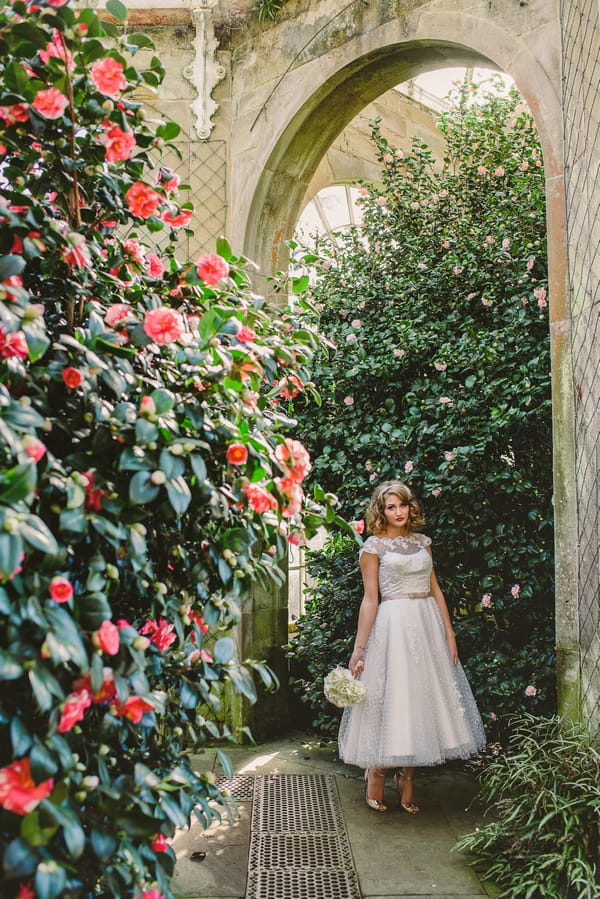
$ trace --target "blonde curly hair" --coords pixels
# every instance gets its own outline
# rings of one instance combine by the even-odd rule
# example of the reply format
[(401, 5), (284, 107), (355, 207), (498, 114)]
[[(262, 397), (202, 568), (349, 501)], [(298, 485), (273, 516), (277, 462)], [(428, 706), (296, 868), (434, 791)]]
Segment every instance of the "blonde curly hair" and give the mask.
[(384, 533), (387, 527), (385, 516), (385, 506), (388, 496), (393, 495), (399, 497), (402, 502), (407, 504), (409, 508), (407, 527), (409, 533), (416, 533), (425, 524), (425, 517), (420, 503), (407, 485), (400, 481), (393, 480), (383, 482), (375, 488), (366, 512), (366, 522), (368, 531), (376, 536)]

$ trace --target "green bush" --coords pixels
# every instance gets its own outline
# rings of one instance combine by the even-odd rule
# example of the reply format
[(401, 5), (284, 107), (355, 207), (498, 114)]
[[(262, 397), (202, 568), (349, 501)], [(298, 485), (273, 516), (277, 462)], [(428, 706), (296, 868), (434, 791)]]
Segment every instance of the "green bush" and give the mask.
[(589, 725), (569, 723), (555, 717), (547, 719), (527, 715), (514, 723), (511, 741), (505, 754), (487, 763), (482, 772), (483, 787), (477, 798), (485, 804), (491, 820), (459, 841), (457, 848), (473, 854), (475, 868), (502, 890), (501, 897), (525, 899), (595, 899), (600, 896), (600, 757), (598, 734), (594, 736)]
[[(158, 86), (164, 73), (147, 36), (110, 23), (124, 19), (126, 9), (116, 0), (108, 0), (109, 22), (89, 9), (73, 10), (64, 0), (16, 1), (0, 9), (0, 679), (0, 893), (4, 899), (168, 898), (175, 859), (167, 840), (194, 815), (205, 824), (228, 808), (212, 774), (195, 773), (189, 753), (231, 735), (222, 710), (234, 692), (254, 702), (258, 680), (273, 688), (275, 678), (261, 661), (237, 659), (232, 631), (240, 617), (239, 601), (253, 584), (279, 582), (289, 540), (300, 543), (326, 520), (336, 520), (332, 499), (319, 490), (320, 503), (306, 497), (301, 484), (311, 463), (277, 402), (291, 376), (301, 386), (318, 337), (290, 312), (272, 310), (252, 289), (245, 258), (235, 257), (225, 240), (193, 263), (177, 259), (177, 234), (194, 221), (192, 205), (179, 200), (179, 177), (160, 162), (163, 147), (177, 149), (178, 125), (148, 117), (136, 95)], [(130, 60), (140, 49), (148, 65), (138, 71)], [(224, 771), (231, 771), (226, 755), (219, 750)]]
[[(316, 356), (311, 375), (322, 397), (321, 409), (309, 408), (300, 395), (291, 404), (315, 463), (312, 475), (339, 497), (346, 518), (361, 520), (374, 484), (391, 477), (407, 481), (424, 503), (437, 572), (454, 616), (462, 658), (491, 737), (497, 737), (506, 715), (519, 711), (553, 713), (555, 706), (550, 350), (547, 298), (544, 177), (540, 147), (532, 118), (514, 89), (507, 97), (467, 84), (454, 96), (455, 107), (438, 122), (447, 143), (446, 158), (437, 161), (423, 141), (415, 140), (409, 154), (391, 147), (379, 122), (373, 123), (373, 149), (382, 167), (380, 184), (362, 188), (363, 227), (335, 235), (307, 257), (316, 272), (312, 293), (315, 323), (332, 344)], [(313, 641), (302, 636), (322, 622), (324, 640), (339, 634), (338, 602), (352, 608), (356, 598), (330, 579), (318, 561), (318, 588), (310, 602), (310, 615), (300, 621), (289, 651), (300, 665), (310, 665)], [(349, 572), (357, 567), (356, 547), (344, 551)], [(298, 690), (305, 693), (304, 677), (299, 672)], [(321, 720), (323, 698), (314, 707)], [(356, 621), (348, 616), (348, 635)], [(321, 601), (332, 606), (315, 611)]]

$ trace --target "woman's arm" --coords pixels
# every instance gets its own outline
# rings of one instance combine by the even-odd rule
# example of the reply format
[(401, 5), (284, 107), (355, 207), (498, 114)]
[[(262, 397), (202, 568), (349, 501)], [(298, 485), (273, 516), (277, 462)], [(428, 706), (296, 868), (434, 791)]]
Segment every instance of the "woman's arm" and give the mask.
[[(459, 660), (456, 639), (445, 598), (438, 581), (433, 567), (430, 579), (430, 591), (438, 606), (444, 626), (447, 644), (453, 663), (457, 664)], [(431, 554), (431, 549), (427, 546), (427, 551)]]
[(364, 588), (364, 594), (359, 611), (357, 631), (354, 650), (349, 663), (349, 668), (353, 676), (357, 676), (364, 666), (364, 658), (365, 650), (378, 607), (378, 579), (379, 557), (375, 553), (363, 552), (360, 560), (360, 564)]

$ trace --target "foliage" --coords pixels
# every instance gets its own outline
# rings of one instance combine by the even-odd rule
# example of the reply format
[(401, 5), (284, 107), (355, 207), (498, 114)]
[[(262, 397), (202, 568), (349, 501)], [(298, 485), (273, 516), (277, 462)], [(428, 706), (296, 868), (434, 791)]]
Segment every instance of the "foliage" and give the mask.
[(269, 19), (274, 19), (284, 4), (286, 0), (254, 0), (254, 5), (257, 11), (259, 20), (261, 23)]
[[(325, 521), (335, 521), (334, 498), (319, 490), (319, 503), (304, 495), (301, 483), (311, 465), (302, 444), (288, 436), (293, 423), (279, 402), (291, 379), (301, 389), (318, 336), (284, 309), (272, 310), (252, 290), (245, 259), (235, 256), (225, 241), (192, 264), (177, 259), (177, 233), (193, 221), (193, 208), (178, 201), (179, 177), (160, 163), (161, 148), (176, 147), (178, 125), (148, 119), (135, 93), (159, 85), (163, 72), (149, 39), (100, 19), (91, 9), (73, 10), (63, 0), (15, 1), (0, 11), (0, 365), (3, 373), (0, 391), (0, 765), (1, 893), (4, 898), (168, 897), (175, 858), (166, 840), (194, 814), (205, 824), (227, 807), (212, 775), (193, 772), (188, 752), (230, 734), (223, 718), (223, 699), (233, 692), (255, 701), (255, 675), (270, 689), (275, 680), (264, 663), (237, 659), (231, 632), (239, 617), (239, 601), (251, 584), (278, 582), (289, 539), (300, 543)], [(121, 3), (109, 0), (107, 10), (117, 22), (126, 15)], [(130, 60), (139, 49), (146, 65), (138, 71)]]
[[(334, 346), (319, 353), (311, 373), (323, 400), (321, 409), (309, 409), (299, 395), (292, 406), (315, 462), (313, 476), (339, 496), (346, 518), (361, 520), (373, 485), (388, 478), (403, 478), (423, 501), (438, 574), (456, 622), (460, 652), (491, 737), (505, 714), (521, 711), (551, 712), (554, 706), (552, 483), (550, 369), (545, 232), (544, 176), (539, 143), (531, 116), (514, 89), (506, 96), (467, 84), (454, 94), (455, 107), (438, 121), (448, 146), (444, 160), (436, 160), (425, 142), (415, 139), (410, 153), (391, 147), (378, 120), (371, 125), (374, 150), (382, 167), (380, 184), (361, 188), (362, 227), (332, 236), (307, 257), (316, 272), (313, 294), (319, 328)], [(323, 720), (323, 699), (307, 685), (306, 670), (321, 680), (328, 666), (313, 649), (316, 629), (332, 647), (349, 647), (357, 595), (338, 585), (340, 571), (357, 567), (356, 550), (348, 543), (332, 577), (327, 574), (328, 557), (316, 562), (317, 588), (292, 640), (293, 672), (299, 696), (314, 705), (319, 722)], [(337, 606), (346, 603), (350, 613), (346, 619)]]
[(474, 854), (476, 868), (502, 891), (501, 896), (528, 899), (597, 899), (600, 893), (600, 754), (589, 725), (569, 723), (555, 717), (547, 719), (526, 715), (515, 724), (511, 742), (506, 753), (490, 761), (482, 771), (483, 787), (478, 797), (487, 805), (490, 822), (461, 838), (457, 848)]

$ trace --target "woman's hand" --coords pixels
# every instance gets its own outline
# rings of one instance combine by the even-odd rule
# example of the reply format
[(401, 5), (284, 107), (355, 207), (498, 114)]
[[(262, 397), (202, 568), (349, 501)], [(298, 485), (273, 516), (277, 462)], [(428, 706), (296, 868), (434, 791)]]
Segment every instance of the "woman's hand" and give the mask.
[(457, 664), (459, 660), (458, 649), (457, 650), (456, 638), (455, 634), (452, 632), (446, 634), (446, 640), (449, 651), (453, 664)]
[(350, 659), (349, 665), (349, 669), (353, 677), (355, 678), (361, 674), (364, 668), (364, 650), (360, 649), (355, 649)]

